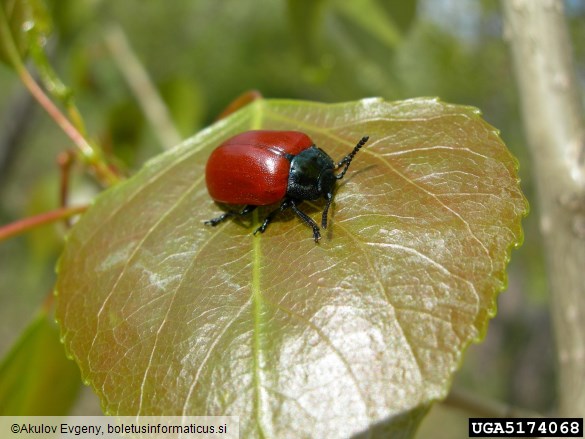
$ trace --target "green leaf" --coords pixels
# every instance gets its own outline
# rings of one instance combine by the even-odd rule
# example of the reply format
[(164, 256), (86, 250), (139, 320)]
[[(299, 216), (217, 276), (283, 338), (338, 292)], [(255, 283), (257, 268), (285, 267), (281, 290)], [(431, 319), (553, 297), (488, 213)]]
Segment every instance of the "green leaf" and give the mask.
[(32, 47), (41, 47), (45, 45), (47, 35), (50, 33), (52, 25), (48, 12), (42, 0), (0, 0), (0, 61), (4, 62), (14, 67), (19, 66), (30, 51)]
[[(110, 414), (239, 415), (242, 437), (344, 437), (372, 428), (383, 437), (410, 437), (429, 405), (447, 394), (454, 371), (458, 368), (465, 347), (484, 336), (488, 321), (496, 312), (496, 296), (506, 285), (505, 269), (512, 247), (522, 242), (521, 218), (528, 208), (518, 183), (517, 163), (501, 141), (496, 130), (481, 119), (476, 109), (446, 104), (430, 98), (389, 103), (377, 98), (333, 105), (292, 101), (257, 101), (150, 162), (134, 177), (102, 194), (72, 230), (58, 268), (58, 315), (65, 344), (102, 400), (104, 410)], [(204, 170), (208, 154), (223, 141), (241, 131), (258, 129), (302, 129), (337, 161), (364, 135), (371, 136), (338, 188), (331, 223), (319, 244), (313, 242), (311, 231), (292, 214), (279, 216), (262, 235), (251, 235), (270, 208), (260, 209), (250, 221), (229, 221), (213, 229), (202, 224), (222, 211), (206, 194)], [(303, 203), (304, 209), (317, 220), (323, 203)]]
[(62, 345), (59, 340), (59, 330), (46, 313), (41, 313), (27, 328), (20, 339), (0, 364), (0, 416), (62, 416), (66, 415), (74, 402), (82, 385), (77, 365), (72, 361), (66, 358)]

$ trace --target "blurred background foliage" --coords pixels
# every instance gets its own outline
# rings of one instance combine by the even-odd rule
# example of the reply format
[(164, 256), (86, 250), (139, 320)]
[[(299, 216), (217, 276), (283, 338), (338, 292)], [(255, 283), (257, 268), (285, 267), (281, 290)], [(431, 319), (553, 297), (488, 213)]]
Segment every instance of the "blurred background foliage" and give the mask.
[[(106, 42), (118, 25), (167, 106), (179, 135), (185, 139), (211, 123), (227, 104), (246, 90), (257, 89), (266, 97), (290, 98), (337, 103), (376, 95), (392, 101), (417, 96), (437, 96), (446, 101), (475, 106), (483, 111), (485, 119), (501, 131), (502, 137), (519, 160), (523, 188), (534, 212), (538, 207), (534, 201), (530, 159), (525, 146), (509, 52), (505, 42), (502, 15), (497, 0), (422, 0), (394, 1), (372, 0), (247, 0), (154, 2), (137, 0), (51, 0), (46, 2), (55, 27), (46, 47), (50, 58), (61, 79), (72, 89), (91, 136), (116, 157), (129, 175), (163, 148), (121, 70), (125, 61), (114, 58)], [(484, 343), (471, 347), (453, 385), (508, 403), (546, 413), (555, 406), (555, 369), (542, 250), (534, 213), (524, 221), (525, 244), (514, 254), (509, 270), (509, 288), (499, 299), (499, 313), (491, 323)], [(0, 225), (58, 207), (59, 178), (56, 155), (72, 146), (56, 125), (29, 96), (13, 71), (2, 65), (0, 77)], [(28, 234), (0, 243), (0, 356), (19, 355), (12, 348), (30, 322), (38, 322), (38, 311), (51, 291), (55, 278), (54, 265), (62, 247), (64, 226), (58, 224), (41, 227)], [(566, 5), (579, 79), (585, 85), (585, 1), (567, 0)], [(455, 425), (443, 437), (456, 437), (466, 430), (468, 414), (438, 405), (424, 422), (419, 437), (439, 437), (436, 423)], [(71, 204), (86, 203), (101, 189), (77, 167), (73, 169)], [(99, 413), (99, 405), (86, 388), (74, 413), (87, 414)]]

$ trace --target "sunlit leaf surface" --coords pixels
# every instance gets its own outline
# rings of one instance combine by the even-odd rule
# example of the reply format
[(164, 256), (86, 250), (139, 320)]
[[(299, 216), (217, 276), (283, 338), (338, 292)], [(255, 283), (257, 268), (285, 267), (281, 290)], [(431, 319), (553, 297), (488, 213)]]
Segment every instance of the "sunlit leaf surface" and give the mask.
[[(287, 101), (258, 101), (148, 163), (136, 176), (103, 194), (72, 230), (58, 268), (58, 313), (66, 347), (80, 365), (85, 379), (96, 389), (107, 413), (128, 415), (141, 414), (240, 415), (242, 437), (346, 437), (374, 426), (408, 438), (431, 402), (445, 396), (466, 345), (483, 337), (488, 319), (496, 313), (495, 297), (506, 285), (505, 269), (512, 248), (522, 240), (520, 220), (528, 207), (518, 185), (517, 164), (499, 138), (496, 130), (481, 119), (477, 110), (424, 98), (392, 103), (373, 99), (334, 105)], [(344, 156), (364, 134), (371, 140), (356, 157), (345, 179), (339, 185), (330, 225), (319, 244), (314, 244), (310, 230), (291, 214), (279, 217), (262, 236), (251, 235), (266, 209), (244, 222), (229, 221), (213, 229), (202, 224), (222, 211), (207, 195), (204, 178), (205, 161), (214, 147), (238, 132), (257, 128), (304, 130), (336, 160)], [(303, 204), (308, 213), (318, 220), (321, 203)]]

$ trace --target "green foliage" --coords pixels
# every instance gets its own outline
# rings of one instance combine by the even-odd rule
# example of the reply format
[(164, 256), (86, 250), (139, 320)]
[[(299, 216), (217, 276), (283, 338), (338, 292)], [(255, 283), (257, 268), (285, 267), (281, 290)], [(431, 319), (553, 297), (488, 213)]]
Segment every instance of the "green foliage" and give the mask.
[[(446, 104), (430, 98), (393, 102), (373, 99), (330, 105), (296, 101), (260, 100), (205, 130), (178, 147), (148, 162), (135, 176), (100, 195), (93, 206), (73, 228), (58, 267), (57, 314), (66, 347), (99, 396), (108, 414), (239, 415), (243, 437), (279, 437), (292, 432), (299, 436), (339, 437), (373, 428), (410, 437), (430, 404), (446, 395), (465, 348), (484, 335), (489, 318), (495, 314), (495, 297), (506, 285), (505, 269), (512, 248), (523, 240), (520, 222), (528, 207), (518, 185), (517, 164), (492, 127), (472, 108)], [(202, 222), (219, 214), (218, 206), (210, 200), (205, 189), (204, 166), (211, 149), (239, 131), (258, 129), (302, 129), (335, 158), (344, 156), (363, 134), (371, 137), (338, 189), (330, 226), (317, 246), (306, 226), (290, 215), (278, 218), (261, 237), (250, 234), (268, 210), (262, 209), (249, 221), (231, 221), (211, 229)], [(320, 209), (318, 203), (304, 203), (313, 216)]]
[(60, 342), (58, 329), (46, 313), (41, 313), (35, 318), (24, 332), (19, 340), (0, 365), (0, 416), (63, 416), (67, 415), (77, 396), (81, 387), (79, 371), (75, 363), (65, 357), (62, 344)]

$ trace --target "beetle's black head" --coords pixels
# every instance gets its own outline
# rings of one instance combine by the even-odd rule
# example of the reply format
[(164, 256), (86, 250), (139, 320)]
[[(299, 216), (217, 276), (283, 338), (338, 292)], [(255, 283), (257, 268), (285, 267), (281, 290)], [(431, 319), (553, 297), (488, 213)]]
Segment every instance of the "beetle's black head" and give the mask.
[[(287, 196), (299, 200), (315, 200), (321, 197), (325, 198), (330, 202), (332, 198), (336, 180), (342, 179), (347, 171), (351, 162), (358, 151), (367, 142), (368, 136), (362, 138), (354, 148), (351, 153), (346, 156), (336, 165), (328, 154), (321, 149), (313, 145), (292, 158), (288, 182)], [(343, 170), (338, 175), (333, 172), (343, 166)]]
[[(327, 216), (329, 208), (332, 203), (336, 181), (343, 178), (348, 169), (351, 162), (358, 151), (367, 142), (368, 136), (362, 138), (354, 148), (351, 153), (344, 157), (339, 163), (335, 164), (329, 155), (319, 148), (314, 145), (303, 151), (291, 159), (291, 164), (286, 195), (290, 198), (298, 200), (315, 200), (322, 197), (327, 200), (322, 216), (322, 227), (327, 228)], [(335, 171), (343, 166), (343, 170), (339, 173), (335, 175)]]
[(297, 155), (291, 160), (291, 164), (288, 182), (287, 196), (299, 200), (315, 200), (323, 196), (332, 191), (336, 178), (333, 172), (335, 165), (329, 155), (316, 146), (312, 146)]
[(320, 195), (328, 199), (328, 198), (332, 197), (334, 188), (337, 180), (336, 176), (333, 168), (327, 168), (322, 171), (319, 177), (318, 186), (319, 191)]

